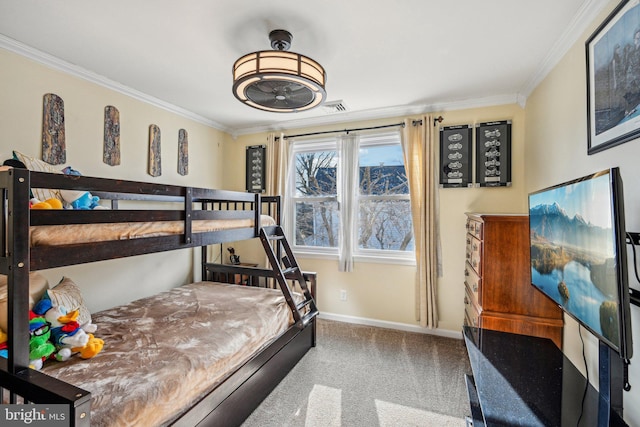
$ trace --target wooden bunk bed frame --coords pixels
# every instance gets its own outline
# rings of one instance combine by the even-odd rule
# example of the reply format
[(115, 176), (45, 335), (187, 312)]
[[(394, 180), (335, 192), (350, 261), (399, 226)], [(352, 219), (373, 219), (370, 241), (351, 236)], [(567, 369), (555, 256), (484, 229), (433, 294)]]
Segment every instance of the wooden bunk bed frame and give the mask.
[[(90, 426), (90, 392), (29, 368), (28, 346), (29, 272), (37, 270), (186, 248), (202, 247), (202, 279), (206, 280), (215, 268), (227, 271), (236, 267), (215, 265), (206, 262), (206, 246), (260, 237), (273, 269), (237, 267), (236, 273), (275, 280), (281, 289), (297, 322), (267, 347), (252, 358), (173, 423), (180, 426), (209, 425), (240, 425), (316, 342), (315, 319), (317, 312), (314, 299), (316, 279), (315, 274), (301, 272), (279, 225), (262, 228), (260, 222), (263, 203), (268, 203), (267, 213), (279, 221), (279, 198), (248, 193), (38, 172), (21, 169), (0, 170), (0, 188), (3, 192), (2, 217), (2, 248), (0, 259), (0, 273), (7, 275), (8, 291), (8, 359), (0, 359), (0, 390), (4, 399), (8, 393), (10, 403), (68, 404), (71, 426)], [(30, 247), (30, 226), (153, 221), (180, 221), (184, 223), (184, 234), (68, 245)], [(30, 188), (85, 190), (104, 199), (112, 199), (112, 208), (118, 208), (118, 201), (170, 202), (174, 209), (58, 210), (29, 210)], [(254, 227), (202, 233), (192, 233), (192, 220), (253, 218)], [(298, 281), (305, 294), (306, 302), (297, 306), (291, 298), (289, 284), (292, 280)], [(287, 256), (281, 259), (283, 249)]]

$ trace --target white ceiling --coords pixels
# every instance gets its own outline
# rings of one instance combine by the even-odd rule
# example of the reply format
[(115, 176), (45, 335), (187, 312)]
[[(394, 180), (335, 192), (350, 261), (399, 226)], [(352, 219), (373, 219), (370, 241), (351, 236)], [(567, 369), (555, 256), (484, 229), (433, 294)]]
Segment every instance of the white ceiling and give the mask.
[[(393, 1), (361, 0), (112, 0), (105, 2), (80, 0), (1, 0), (0, 5), (0, 46), (167, 108), (236, 135), (270, 129), (290, 129), (303, 126), (395, 116), (464, 107), (519, 102), (523, 104), (530, 92), (610, 1), (606, 0), (406, 0)], [(233, 97), (231, 69), (236, 58), (253, 51), (270, 49), (268, 33), (280, 27), (294, 34), (291, 49), (319, 61), (327, 70), (327, 101), (343, 100), (349, 111), (329, 114), (322, 107), (305, 113), (267, 113), (243, 105)]]

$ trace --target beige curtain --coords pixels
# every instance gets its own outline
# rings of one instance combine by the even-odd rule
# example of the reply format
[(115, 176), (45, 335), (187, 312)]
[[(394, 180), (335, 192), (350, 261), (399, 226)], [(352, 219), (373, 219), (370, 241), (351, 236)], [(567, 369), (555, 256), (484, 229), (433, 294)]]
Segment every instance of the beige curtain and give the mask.
[(266, 185), (266, 195), (280, 195), (284, 197), (289, 155), (289, 145), (288, 140), (284, 138), (284, 134), (269, 133), (267, 137), (267, 156)]
[(433, 118), (430, 114), (419, 120), (409, 119), (405, 120), (402, 135), (402, 143), (409, 184), (415, 243), (415, 251), (417, 267), (416, 280), (416, 317), (422, 327), (433, 328), (438, 327), (438, 316), (436, 304), (437, 298), (437, 278), (439, 274), (438, 248), (437, 193), (437, 183), (435, 169), (436, 145), (436, 136)]

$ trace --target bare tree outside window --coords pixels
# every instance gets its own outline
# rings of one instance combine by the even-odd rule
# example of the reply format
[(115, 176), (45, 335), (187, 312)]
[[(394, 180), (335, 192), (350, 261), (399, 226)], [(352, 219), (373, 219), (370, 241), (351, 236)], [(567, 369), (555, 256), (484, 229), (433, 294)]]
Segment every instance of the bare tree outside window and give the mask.
[[(400, 251), (413, 250), (413, 233), (409, 195), (408, 181), (402, 158), (402, 151), (400, 145), (394, 146), (384, 145), (382, 146), (368, 147), (364, 155), (360, 156), (359, 174), (360, 172), (359, 223), (358, 248), (363, 249), (395, 250)], [(381, 159), (377, 166), (366, 164), (374, 158)]]
[(337, 151), (318, 151), (297, 154), (295, 158), (296, 228), (295, 244), (305, 246), (338, 247), (339, 216), (337, 198)]

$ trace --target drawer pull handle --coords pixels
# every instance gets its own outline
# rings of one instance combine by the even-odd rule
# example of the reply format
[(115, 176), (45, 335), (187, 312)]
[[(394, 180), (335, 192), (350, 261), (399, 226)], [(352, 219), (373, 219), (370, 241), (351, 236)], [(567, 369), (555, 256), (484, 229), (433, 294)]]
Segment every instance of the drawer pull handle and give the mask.
[(468, 269), (465, 269), (465, 276), (469, 276), (470, 273), (469, 273)]

